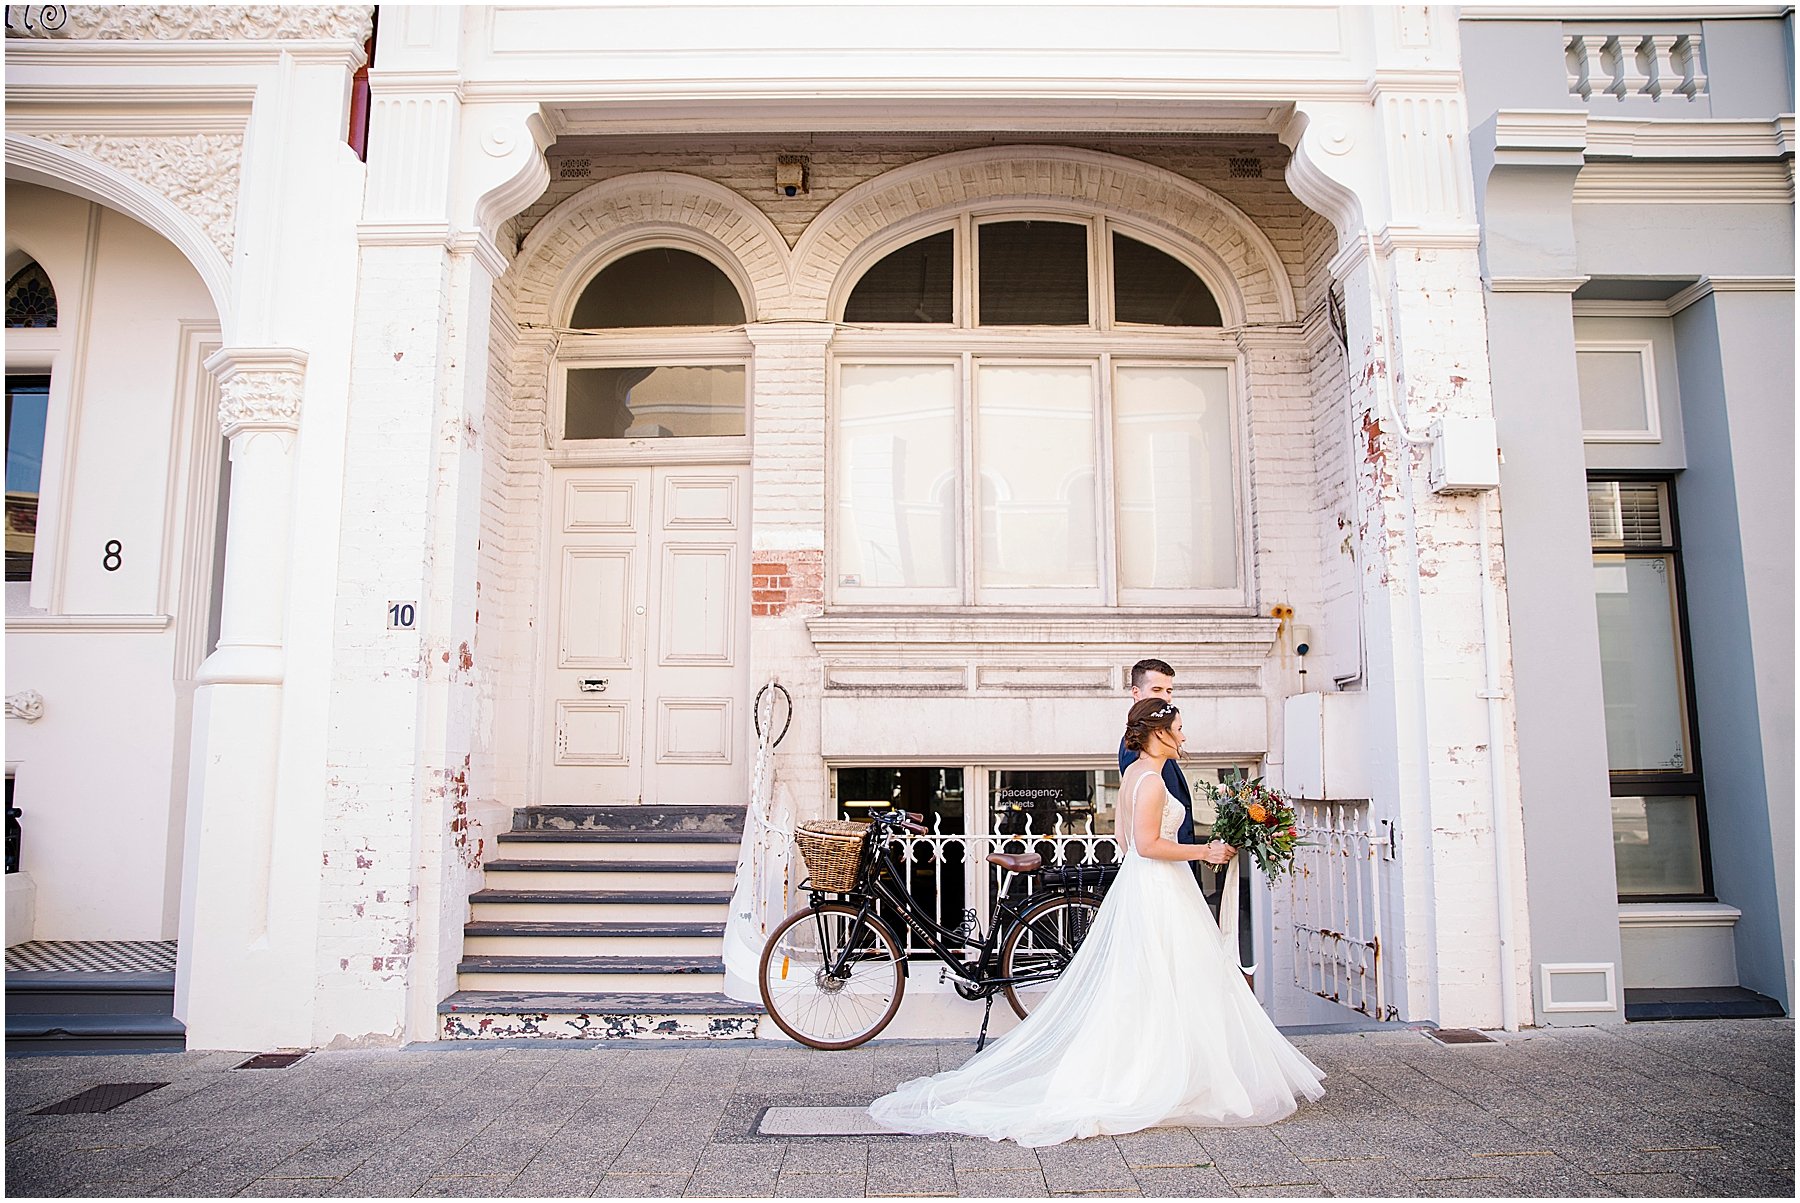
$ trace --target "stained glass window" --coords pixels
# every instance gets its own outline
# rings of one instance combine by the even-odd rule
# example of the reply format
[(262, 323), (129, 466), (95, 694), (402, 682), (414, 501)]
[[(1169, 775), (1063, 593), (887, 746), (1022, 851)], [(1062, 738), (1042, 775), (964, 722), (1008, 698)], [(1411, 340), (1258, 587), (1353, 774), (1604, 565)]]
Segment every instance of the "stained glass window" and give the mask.
[(30, 261), (14, 273), (8, 281), (6, 299), (6, 328), (54, 328), (57, 324), (57, 304), (54, 290), (47, 275), (35, 261)]

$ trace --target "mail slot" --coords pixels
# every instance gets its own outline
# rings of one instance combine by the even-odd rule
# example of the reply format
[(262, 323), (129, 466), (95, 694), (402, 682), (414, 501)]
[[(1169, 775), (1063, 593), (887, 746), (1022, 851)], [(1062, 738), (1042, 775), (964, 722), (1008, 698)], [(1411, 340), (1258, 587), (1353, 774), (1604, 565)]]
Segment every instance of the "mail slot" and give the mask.
[(579, 691), (600, 693), (606, 690), (609, 680), (605, 678), (580, 678), (579, 683)]

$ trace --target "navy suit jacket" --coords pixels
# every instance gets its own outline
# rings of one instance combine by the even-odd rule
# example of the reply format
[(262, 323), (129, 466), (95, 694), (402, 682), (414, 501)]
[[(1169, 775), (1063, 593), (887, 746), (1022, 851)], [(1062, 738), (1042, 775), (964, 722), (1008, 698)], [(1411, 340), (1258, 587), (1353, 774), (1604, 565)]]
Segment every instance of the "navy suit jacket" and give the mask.
[[(1168, 793), (1181, 803), (1184, 809), (1184, 818), (1177, 834), (1177, 843), (1192, 844), (1197, 842), (1194, 828), (1191, 792), (1187, 781), (1174, 759), (1165, 761), (1162, 771), (1162, 778)], [(1127, 748), (1122, 738), (1119, 750), (1119, 765), (1122, 774), (1138, 757), (1138, 753)]]

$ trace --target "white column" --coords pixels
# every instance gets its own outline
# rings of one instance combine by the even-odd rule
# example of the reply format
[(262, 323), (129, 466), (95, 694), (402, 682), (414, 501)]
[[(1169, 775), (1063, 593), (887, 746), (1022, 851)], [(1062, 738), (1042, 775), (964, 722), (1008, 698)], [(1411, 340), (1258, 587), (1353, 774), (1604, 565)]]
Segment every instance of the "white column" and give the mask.
[[(1344, 290), (1349, 332), (1349, 406), (1357, 474), (1355, 530), (1367, 654), (1368, 734), (1374, 814), (1397, 823), (1400, 851), (1383, 909), (1389, 999), (1406, 1019), (1430, 1018), (1449, 1026), (1493, 1026), (1530, 1012), (1510, 697), (1502, 699), (1503, 722), (1489, 726), (1482, 594), (1501, 607), (1505, 589), (1497, 549), (1482, 573), (1482, 520), (1496, 549), (1498, 524), (1475, 496), (1435, 496), (1428, 485), (1428, 423), (1440, 416), (1492, 417), (1466, 114), (1456, 72), (1413, 71), (1403, 91), (1378, 89), (1372, 106), (1307, 102), (1283, 136), (1295, 152), (1287, 177), (1299, 197), (1335, 222), (1340, 248), (1328, 269)], [(1502, 607), (1496, 624), (1502, 682), (1510, 669), (1510, 638)]]
[(190, 1048), (259, 1048), (306, 1042), (303, 977), (310, 966), (310, 949), (289, 947), (271, 927), (273, 844), (281, 738), (283, 654), (295, 452), (306, 356), (290, 348), (227, 348), (206, 361), (220, 381), (219, 424), (229, 443), (232, 464), (220, 639), (198, 673), (189, 790), (188, 872), (193, 883), (183, 907), (177, 1012), (188, 1026)]

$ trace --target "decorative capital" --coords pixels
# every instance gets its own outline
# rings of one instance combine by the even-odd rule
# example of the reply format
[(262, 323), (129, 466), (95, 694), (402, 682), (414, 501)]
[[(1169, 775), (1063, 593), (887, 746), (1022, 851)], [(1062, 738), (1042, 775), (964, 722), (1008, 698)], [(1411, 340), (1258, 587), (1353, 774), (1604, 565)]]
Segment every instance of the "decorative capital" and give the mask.
[(34, 690), (25, 690), (6, 697), (6, 715), (8, 719), (16, 718), (28, 723), (34, 723), (43, 717), (45, 710), (45, 701), (42, 695)]
[(218, 378), (221, 396), (218, 417), (222, 433), (229, 438), (245, 430), (297, 431), (304, 385), (305, 353), (291, 348), (225, 348), (209, 357), (205, 365)]

